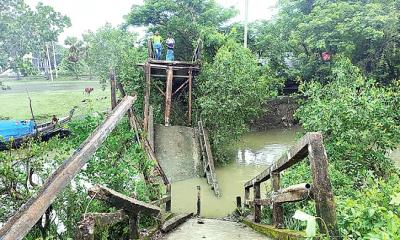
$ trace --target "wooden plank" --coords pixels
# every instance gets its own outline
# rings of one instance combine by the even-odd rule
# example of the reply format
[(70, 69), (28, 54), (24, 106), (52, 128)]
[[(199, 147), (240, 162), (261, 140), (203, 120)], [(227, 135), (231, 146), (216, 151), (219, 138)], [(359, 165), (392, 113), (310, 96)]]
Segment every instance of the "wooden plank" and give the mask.
[(154, 119), (153, 108), (150, 104), (149, 110), (148, 127), (147, 135), (147, 139), (151, 148), (152, 151), (154, 151)]
[(146, 83), (144, 101), (144, 108), (143, 125), (144, 131), (147, 131), (148, 129), (148, 119), (150, 103), (150, 99), (151, 83), (151, 72), (150, 65), (147, 63), (146, 62), (145, 69), (145, 75)]
[(213, 182), (211, 174), (210, 169), (208, 162), (207, 155), (205, 147), (204, 136), (204, 130), (202, 121), (199, 121), (198, 124), (198, 136), (199, 144), (202, 156), (202, 160), (203, 170), (206, 178), (209, 185), (212, 185), (212, 181)]
[[(189, 80), (186, 81), (176, 90), (175, 91), (172, 95), (173, 96), (183, 88), (189, 83)], [(174, 77), (175, 79), (175, 74)]]
[(113, 190), (103, 186), (97, 185), (89, 189), (89, 196), (106, 202), (118, 209), (122, 209), (126, 211), (130, 215), (137, 215), (138, 213), (142, 213), (152, 215), (158, 215), (162, 210), (156, 206), (147, 203), (131, 198)]
[(317, 137), (319, 133), (308, 133), (304, 136), (293, 146), (284, 154), (267, 169), (255, 177), (244, 184), (245, 188), (251, 188), (254, 183), (260, 183), (265, 181), (269, 179), (272, 172), (280, 172), (286, 169), (300, 161), (304, 159), (308, 154), (308, 145), (313, 139)]
[(164, 223), (162, 227), (161, 226), (161, 231), (164, 233), (166, 233), (174, 229), (186, 221), (193, 216), (193, 213), (184, 213), (186, 214), (181, 214), (172, 218)]
[[(183, 75), (174, 75), (174, 79), (181, 78), (185, 78), (185, 79), (189, 78), (189, 76)], [(167, 78), (167, 75), (157, 74), (151, 74), (152, 77), (158, 77)]]
[(14, 216), (10, 218), (0, 230), (0, 239), (5, 240), (18, 240), (23, 238), (37, 222), (57, 196), (69, 183), (96, 151), (116, 126), (126, 113), (130, 109), (136, 98), (131, 96), (126, 96), (104, 121), (101, 125), (97, 127), (94, 131), (66, 161), (47, 179), (36, 195), (29, 199), (17, 212)]
[[(200, 70), (200, 67), (198, 65), (194, 64), (193, 64), (190, 66), (175, 66), (167, 65), (153, 64), (149, 64), (152, 69), (162, 69), (167, 70), (165, 69), (172, 68), (174, 70), (179, 70), (191, 68), (192, 69), (198, 71)], [(145, 67), (147, 65), (142, 63), (143, 64), (137, 64), (137, 66)]]
[(275, 203), (281, 204), (285, 203), (303, 201), (312, 196), (313, 196), (311, 192), (311, 191), (302, 189), (304, 190), (299, 190), (288, 192), (282, 192), (274, 193), (271, 197), (264, 199), (262, 199), (254, 200), (253, 203), (259, 204), (263, 206), (269, 206), (274, 204)]
[(167, 79), (165, 97), (165, 114), (164, 118), (165, 122), (165, 126), (169, 126), (170, 122), (170, 117), (172, 98), (172, 89), (173, 71), (171, 67), (170, 66), (167, 70)]
[[(312, 185), (313, 189), (314, 197), (316, 205), (316, 210), (317, 216), (321, 217), (325, 223), (328, 229), (329, 233), (328, 233), (332, 239), (339, 239), (339, 233), (337, 225), (336, 216), (336, 208), (333, 195), (332, 188), (328, 173), (328, 160), (327, 156), (326, 151), (323, 144), (323, 138), (322, 134), (318, 133), (313, 135), (311, 142), (308, 148), (312, 177), (313, 181)], [(325, 233), (324, 223), (318, 221), (320, 229), (320, 232)]]
[(216, 196), (220, 196), (221, 195), (220, 193), (219, 186), (215, 170), (214, 166), (214, 162), (211, 150), (211, 148), (208, 136), (208, 131), (204, 129), (204, 133), (203, 131), (204, 136), (205, 148), (207, 156), (209, 170), (211, 175), (213, 189)]
[(188, 92), (189, 96), (188, 99), (189, 103), (187, 104), (189, 104), (188, 111), (188, 125), (191, 126), (192, 124), (192, 69), (190, 69), (189, 72), (189, 94)]
[(169, 66), (174, 65), (179, 65), (192, 66), (193, 64), (193, 62), (179, 61), (172, 61), (158, 60), (152, 59), (148, 62), (158, 64), (165, 64)]
[(167, 202), (171, 201), (171, 197), (169, 194), (168, 196), (164, 196), (164, 197), (158, 200), (152, 201), (151, 204), (156, 206), (160, 206), (167, 203)]
[[(166, 184), (166, 194), (169, 196), (171, 196), (171, 184), (167, 183), (169, 184)], [(170, 212), (171, 210), (171, 198), (170, 200), (166, 202), (166, 212)]]

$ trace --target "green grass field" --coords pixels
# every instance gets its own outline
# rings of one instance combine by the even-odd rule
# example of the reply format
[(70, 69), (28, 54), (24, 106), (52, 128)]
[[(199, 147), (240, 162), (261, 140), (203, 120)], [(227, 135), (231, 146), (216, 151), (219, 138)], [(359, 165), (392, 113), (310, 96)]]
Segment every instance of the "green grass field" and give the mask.
[[(67, 116), (69, 111), (74, 107), (77, 107), (75, 114), (80, 115), (93, 111), (102, 111), (107, 110), (110, 106), (110, 91), (107, 87), (104, 91), (98, 81), (80, 80), (74, 80), (62, 78), (53, 82), (42, 80), (2, 80), (3, 84), (11, 87), (11, 90), (0, 90), (0, 118), (7, 119), (30, 119), (31, 115), (27, 90), (32, 101), (32, 106), (36, 120), (45, 121), (50, 119), (53, 114), (58, 117)], [(83, 92), (86, 87), (94, 87), (93, 91), (89, 96)]]

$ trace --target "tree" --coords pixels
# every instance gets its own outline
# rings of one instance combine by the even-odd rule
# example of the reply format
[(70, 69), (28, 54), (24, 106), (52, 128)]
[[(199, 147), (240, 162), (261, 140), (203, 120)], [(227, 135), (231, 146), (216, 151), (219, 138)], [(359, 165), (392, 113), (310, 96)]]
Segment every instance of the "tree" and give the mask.
[[(279, 12), (276, 18), (271, 22), (262, 24), (256, 30), (262, 34), (256, 37), (253, 49), (260, 51), (263, 56), (274, 62), (282, 63), (276, 66), (278, 72), (286, 72), (290, 78), (300, 78), (304, 80), (318, 79), (325, 82), (330, 80), (331, 70), (329, 66), (322, 58), (322, 53), (327, 52), (332, 55), (340, 54), (347, 57), (366, 74), (375, 78), (381, 83), (387, 84), (399, 77), (400, 73), (400, 53), (399, 48), (400, 40), (399, 5), (397, 0), (374, 1), (352, 1), (344, 0), (336, 1), (324, 0), (320, 1), (310, 0), (288, 0), (279, 2)], [(276, 54), (276, 50), (290, 53), (294, 60), (292, 66), (288, 67), (284, 63), (281, 54)], [(265, 49), (272, 50), (273, 51), (261, 51)]]
[(243, 47), (231, 39), (218, 50), (213, 63), (206, 64), (202, 69), (199, 81), (197, 96), (197, 102), (206, 126), (210, 131), (213, 149), (220, 161), (224, 161), (229, 144), (230, 143), (248, 130), (248, 124), (263, 111), (263, 104), (267, 98), (276, 94), (276, 83), (274, 79), (265, 77), (266, 75), (262, 74), (262, 70), (258, 65), (256, 57), (252, 54), (250, 50)]
[(123, 29), (115, 28), (110, 25), (106, 25), (95, 32), (89, 32), (83, 36), (87, 46), (87, 52), (86, 61), (89, 67), (92, 69), (94, 74), (98, 76), (102, 83), (106, 83), (109, 78), (109, 74), (110, 70), (114, 70), (116, 74), (117, 86), (121, 83), (123, 84), (127, 93), (130, 94), (136, 92), (139, 99), (136, 106), (140, 110), (142, 107), (140, 103), (143, 96), (143, 82), (142, 71), (137, 66), (137, 64), (144, 61), (146, 57), (144, 49), (133, 46), (136, 43), (137, 35), (124, 31)]
[(400, 142), (400, 95), (399, 86), (380, 87), (372, 80), (366, 79), (358, 68), (352, 65), (349, 59), (341, 58), (334, 65), (332, 71), (334, 81), (324, 85), (316, 81), (305, 85), (303, 93), (307, 98), (296, 114), (306, 131), (319, 131), (323, 133), (328, 154), (332, 162), (338, 162), (337, 167), (342, 171), (353, 177), (355, 183), (364, 178), (364, 174), (368, 171), (384, 177), (393, 167), (393, 163), (387, 155), (387, 151), (395, 149)]
[(141, 26), (139, 25), (149, 26), (149, 32), (159, 31), (162, 36), (166, 36), (168, 32), (172, 32), (176, 42), (176, 47), (175, 54), (177, 59), (186, 60), (190, 60), (194, 49), (194, 45), (199, 38), (203, 38), (212, 32), (220, 32), (227, 21), (236, 15), (237, 11), (232, 8), (227, 9), (220, 6), (213, 0), (145, 0), (143, 5), (134, 5), (126, 20), (128, 25)]
[(2, 34), (0, 36), (0, 65), (4, 67), (10, 67), (19, 73), (18, 69), (23, 62), (23, 57), (27, 54), (38, 51), (43, 53), (47, 42), (57, 41), (58, 35), (63, 32), (64, 28), (69, 27), (71, 23), (69, 18), (56, 11), (50, 6), (46, 6), (40, 3), (36, 6), (35, 10), (33, 10), (21, 0), (8, 0), (1, 3), (0, 7), (1, 11), (0, 18), (0, 29)]
[(75, 75), (76, 79), (79, 79), (79, 74), (81, 74), (85, 69), (86, 63), (85, 65), (86, 50), (87, 50), (85, 45), (83, 41), (79, 40), (75, 37), (70, 37), (66, 38), (64, 43), (68, 48), (68, 50), (64, 55), (61, 65), (62, 70), (68, 73), (71, 73)]

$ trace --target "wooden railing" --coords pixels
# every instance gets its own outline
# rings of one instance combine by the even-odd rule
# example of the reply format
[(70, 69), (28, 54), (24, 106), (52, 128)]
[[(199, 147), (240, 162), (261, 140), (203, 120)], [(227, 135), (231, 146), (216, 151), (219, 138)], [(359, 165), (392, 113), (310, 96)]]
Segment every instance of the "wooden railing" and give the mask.
[[(337, 228), (335, 205), (332, 189), (328, 174), (328, 161), (326, 152), (323, 143), (323, 136), (319, 133), (307, 133), (290, 149), (281, 158), (276, 161), (267, 169), (255, 177), (244, 184), (245, 192), (244, 200), (245, 206), (253, 208), (254, 214), (254, 222), (259, 223), (261, 219), (261, 206), (272, 206), (273, 212), (273, 222), (276, 228), (284, 228), (284, 221), (282, 204), (292, 202), (302, 201), (311, 198), (315, 200), (317, 217), (319, 217), (324, 221), (319, 221), (320, 232), (325, 234), (327, 229), (331, 238), (335, 240), (339, 236)], [(306, 158), (308, 156), (310, 164), (312, 180), (312, 184), (301, 184), (282, 189), (280, 187), (281, 172), (287, 169)], [(261, 199), (261, 193), (260, 184), (268, 180), (272, 180), (273, 191), (270, 197), (265, 199)], [(253, 190), (253, 194), (254, 200), (249, 200), (251, 187)]]
[(199, 120), (198, 125), (198, 141), (200, 146), (202, 165), (203, 163), (203, 170), (207, 179), (208, 184), (210, 185), (216, 196), (220, 196), (219, 183), (218, 185), (217, 177), (215, 172), (214, 163), (213, 157), (210, 144), (208, 134), (208, 130), (204, 129), (203, 122)]

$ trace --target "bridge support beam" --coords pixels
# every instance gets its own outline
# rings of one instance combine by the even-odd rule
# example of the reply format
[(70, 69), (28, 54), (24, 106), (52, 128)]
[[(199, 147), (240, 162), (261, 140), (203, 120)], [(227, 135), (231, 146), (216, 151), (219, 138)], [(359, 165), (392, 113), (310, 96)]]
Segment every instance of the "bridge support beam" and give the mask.
[(146, 63), (144, 67), (145, 69), (146, 86), (145, 90), (144, 103), (144, 112), (143, 125), (144, 131), (148, 132), (148, 124), (149, 118), (148, 120), (149, 115), (150, 101), (150, 97), (151, 79), (151, 67), (149, 63)]
[(188, 92), (189, 96), (189, 100), (188, 98), (189, 102), (188, 115), (188, 125), (191, 126), (192, 124), (192, 77), (193, 79), (192, 74), (192, 69), (190, 69), (189, 72), (189, 94)]
[(167, 69), (167, 80), (166, 84), (165, 101), (165, 126), (169, 126), (170, 122), (170, 117), (172, 98), (172, 87), (173, 73), (173, 69), (170, 65)]

